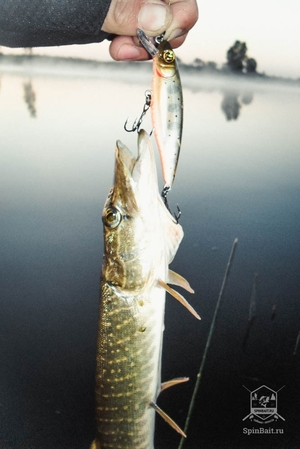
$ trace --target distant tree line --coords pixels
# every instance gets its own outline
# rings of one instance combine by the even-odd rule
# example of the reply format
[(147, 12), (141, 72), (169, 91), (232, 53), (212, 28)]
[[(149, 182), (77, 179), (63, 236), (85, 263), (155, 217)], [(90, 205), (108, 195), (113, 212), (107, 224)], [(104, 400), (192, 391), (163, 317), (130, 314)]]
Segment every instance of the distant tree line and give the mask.
[[(257, 63), (255, 59), (247, 56), (247, 47), (246, 43), (238, 40), (227, 50), (227, 61), (220, 70), (223, 72), (246, 73), (251, 74), (255, 74), (257, 67)], [(216, 63), (212, 61), (205, 62), (199, 58), (195, 58), (193, 62), (193, 66), (199, 70), (217, 71), (219, 70)]]
[[(210, 72), (236, 73), (257, 74), (257, 63), (255, 59), (247, 56), (247, 47), (246, 43), (236, 40), (234, 44), (229, 48), (226, 54), (227, 58), (227, 62), (223, 64), (222, 68), (218, 68), (217, 63), (213, 61), (209, 61), (205, 62), (199, 58), (195, 58), (192, 65), (181, 64), (188, 70), (194, 69), (201, 70), (209, 71)], [(24, 48), (24, 57), (33, 57), (33, 48)], [(4, 56), (2, 52), (2, 49), (0, 45), (0, 56)], [(179, 58), (177, 59), (181, 62)]]

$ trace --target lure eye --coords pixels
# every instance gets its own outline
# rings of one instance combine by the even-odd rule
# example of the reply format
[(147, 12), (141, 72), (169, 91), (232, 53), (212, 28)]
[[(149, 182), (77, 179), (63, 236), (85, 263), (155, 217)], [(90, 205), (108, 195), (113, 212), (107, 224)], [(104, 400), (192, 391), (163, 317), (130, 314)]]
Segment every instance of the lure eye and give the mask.
[(163, 55), (163, 60), (167, 63), (172, 63), (175, 59), (175, 54), (173, 50), (169, 49), (168, 49), (164, 51), (162, 57)]
[(102, 220), (105, 226), (112, 229), (118, 226), (122, 219), (122, 216), (120, 211), (116, 208), (112, 206), (109, 206), (104, 212), (102, 216)]

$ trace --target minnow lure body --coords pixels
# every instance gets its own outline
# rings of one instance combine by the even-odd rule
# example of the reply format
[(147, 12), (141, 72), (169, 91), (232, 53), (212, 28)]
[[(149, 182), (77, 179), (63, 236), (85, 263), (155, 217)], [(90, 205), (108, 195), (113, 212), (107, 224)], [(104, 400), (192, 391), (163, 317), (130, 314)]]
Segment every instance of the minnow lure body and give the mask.
[(154, 133), (159, 151), (160, 155), (163, 176), (165, 184), (164, 190), (166, 194), (171, 188), (175, 178), (181, 146), (183, 123), (183, 98), (182, 87), (176, 57), (175, 53), (168, 41), (162, 40), (160, 36), (155, 39), (159, 42), (157, 48), (152, 41), (142, 30), (138, 29), (137, 34), (141, 43), (149, 53), (153, 59), (153, 71), (151, 101), (151, 108), (152, 122), (154, 129)]
[(165, 188), (171, 187), (175, 178), (181, 146), (183, 123), (183, 100), (182, 87), (178, 68), (175, 54), (169, 42), (163, 40), (159, 45), (157, 54), (153, 57), (153, 78), (152, 85), (151, 106), (152, 122), (154, 129), (154, 133), (159, 151), (160, 155), (163, 176), (165, 184)]

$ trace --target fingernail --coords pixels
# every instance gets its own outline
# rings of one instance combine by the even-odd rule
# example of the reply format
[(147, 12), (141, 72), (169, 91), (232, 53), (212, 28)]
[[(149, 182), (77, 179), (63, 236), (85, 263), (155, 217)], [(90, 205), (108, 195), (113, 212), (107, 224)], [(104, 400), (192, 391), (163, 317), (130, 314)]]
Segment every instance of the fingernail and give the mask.
[(176, 29), (172, 31), (171, 31), (170, 35), (166, 35), (165, 38), (167, 38), (168, 41), (172, 41), (171, 40), (176, 38), (182, 35), (183, 34), (183, 30), (178, 28), (179, 29)]
[(140, 28), (145, 32), (155, 33), (160, 32), (164, 30), (168, 24), (165, 22), (168, 22), (168, 6), (164, 3), (145, 3), (142, 7), (139, 13), (138, 20)]

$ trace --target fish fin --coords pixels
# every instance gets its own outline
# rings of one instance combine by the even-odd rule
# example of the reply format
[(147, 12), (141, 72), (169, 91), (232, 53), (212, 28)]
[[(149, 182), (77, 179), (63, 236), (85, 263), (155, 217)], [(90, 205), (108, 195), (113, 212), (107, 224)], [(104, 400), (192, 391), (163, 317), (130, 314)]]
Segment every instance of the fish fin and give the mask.
[(153, 402), (150, 402), (150, 406), (154, 408), (154, 409), (168, 424), (180, 434), (184, 437), (186, 438), (186, 435), (178, 425), (161, 409), (158, 405)]
[(196, 318), (200, 320), (201, 319), (197, 312), (195, 310), (187, 301), (182, 295), (173, 289), (163, 281), (160, 279), (156, 282), (158, 282), (158, 285), (162, 287), (170, 294), (176, 299), (190, 311)]
[(95, 439), (92, 443), (90, 447), (90, 449), (100, 449), (100, 447), (98, 441)]
[(161, 391), (164, 391), (166, 389), (181, 383), (189, 381), (189, 378), (187, 377), (182, 377), (178, 378), (175, 378), (168, 381), (162, 383), (161, 386)]
[(191, 287), (188, 281), (183, 277), (177, 273), (169, 269), (168, 272), (168, 283), (179, 286), (191, 293), (194, 293), (194, 291)]

